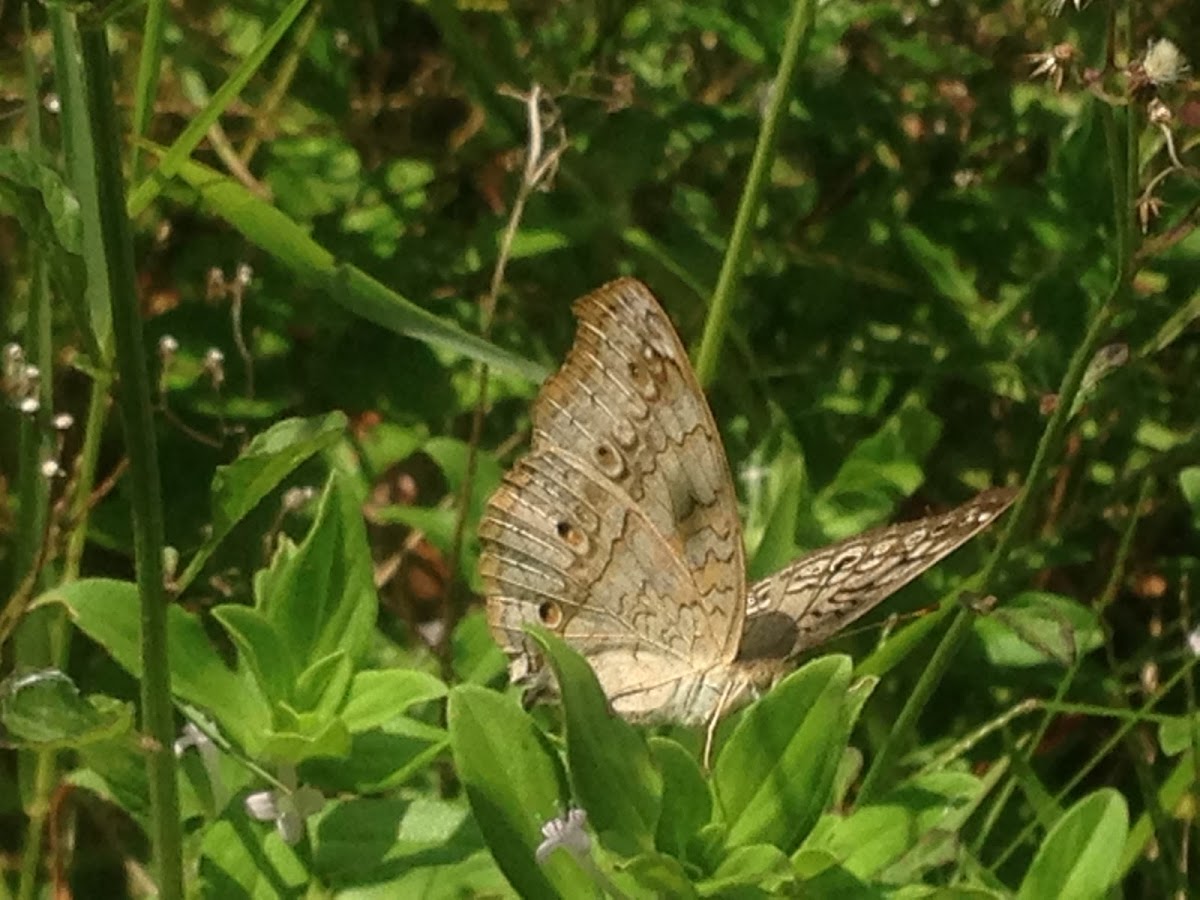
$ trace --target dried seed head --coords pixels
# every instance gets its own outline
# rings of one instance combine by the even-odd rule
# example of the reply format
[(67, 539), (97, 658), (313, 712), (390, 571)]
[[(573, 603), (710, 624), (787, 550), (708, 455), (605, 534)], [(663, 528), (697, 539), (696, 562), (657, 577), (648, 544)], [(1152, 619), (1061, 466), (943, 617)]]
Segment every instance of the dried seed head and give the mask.
[(1163, 38), (1156, 41), (1151, 41), (1145, 54), (1141, 61), (1141, 68), (1147, 81), (1156, 86), (1160, 86), (1177, 82), (1187, 74), (1190, 67), (1177, 45), (1168, 39)]

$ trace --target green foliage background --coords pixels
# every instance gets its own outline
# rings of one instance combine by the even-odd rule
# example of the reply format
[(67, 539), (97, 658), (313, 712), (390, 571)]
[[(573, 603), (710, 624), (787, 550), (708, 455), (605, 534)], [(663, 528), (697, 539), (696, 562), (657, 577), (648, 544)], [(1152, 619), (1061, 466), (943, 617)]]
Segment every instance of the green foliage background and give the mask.
[[(42, 373), (32, 384), (9, 365), (0, 420), (0, 677), (1, 891), (28, 898), (62, 877), (82, 896), (144, 893), (136, 874), (179, 821), (188, 891), (216, 896), (573, 895), (583, 889), (638, 896), (876, 895), (1099, 896), (1120, 880), (1133, 895), (1188, 891), (1197, 871), (1190, 809), (1197, 738), (1189, 589), (1200, 525), (1200, 258), (1196, 81), (1140, 71), (1150, 41), (1167, 36), (1200, 65), (1200, 16), (1189, 2), (1003, 2), (538, 4), (272, 2), (8, 6), (3, 11), (6, 146), (0, 152), (3, 332)], [(696, 764), (703, 737), (681, 728), (648, 736), (612, 720), (579, 658), (544, 636), (565, 705), (522, 712), (480, 611), (474, 532), (485, 500), (527, 440), (529, 402), (572, 342), (570, 301), (618, 275), (635, 274), (655, 290), (689, 348), (699, 346), (726, 265), (733, 315), (705, 387), (737, 480), (752, 576), (870, 526), (946, 508), (993, 484), (1028, 485), (1002, 537), (982, 537), (886, 605), (873, 624), (836, 643), (846, 655), (817, 660), (720, 730), (713, 773)], [(115, 92), (144, 356), (149, 362), (171, 596), (166, 628), (177, 724), (197, 721), (222, 744), (216, 771), (181, 756), (179, 811), (157, 808), (135, 730), (143, 665), (131, 513), (139, 477), (110, 398), (122, 352), (96, 272), (112, 272), (101, 177), (75, 165), (95, 135), (64, 50), (78, 33), (107, 37), (114, 72), (85, 89)], [(729, 244), (793, 15), (812, 13), (747, 244)], [(503, 248), (530, 137), (523, 95), (538, 84), (547, 146), (563, 149), (554, 176), (529, 195), (508, 251)], [(245, 796), (270, 787), (289, 798), (314, 785), (327, 799), (294, 845), (246, 814)], [(577, 804), (588, 810), (595, 857), (534, 859), (542, 824)], [(973, 620), (948, 595), (966, 585), (999, 602)], [(1171, 113), (1163, 126), (1149, 120), (1152, 100)]]

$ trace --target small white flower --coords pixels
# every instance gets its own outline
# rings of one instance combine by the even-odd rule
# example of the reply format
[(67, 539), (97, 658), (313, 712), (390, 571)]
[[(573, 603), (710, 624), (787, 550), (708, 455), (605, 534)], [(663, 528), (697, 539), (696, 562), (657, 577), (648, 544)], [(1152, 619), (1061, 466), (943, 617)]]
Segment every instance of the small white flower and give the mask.
[(158, 350), (161, 357), (165, 358), (169, 358), (175, 354), (179, 348), (179, 344), (176, 338), (169, 334), (165, 334), (159, 339), (158, 346)]
[(1048, 0), (1047, 4), (1047, 8), (1051, 15), (1058, 15), (1065, 9), (1069, 2), (1073, 5), (1076, 11), (1080, 11), (1088, 4), (1089, 0)]
[(294, 845), (303, 837), (307, 818), (319, 812), (325, 804), (325, 799), (319, 790), (309, 786), (301, 786), (293, 790), (270, 790), (257, 792), (246, 797), (245, 806), (249, 815), (259, 821), (274, 821), (280, 837), (290, 845)]
[(236, 279), (243, 287), (247, 286), (251, 283), (253, 276), (253, 269), (249, 264), (243, 263), (238, 265), (236, 272)]
[(64, 474), (57, 460), (53, 459), (47, 459), (41, 465), (41, 473), (45, 478), (50, 479)]
[(55, 430), (62, 432), (66, 431), (73, 427), (74, 423), (73, 415), (66, 413), (58, 413), (52, 420), (52, 425)]
[(1188, 74), (1190, 67), (1177, 45), (1168, 39), (1163, 38), (1156, 41), (1151, 41), (1140, 64), (1147, 80), (1156, 86), (1175, 83)]
[(52, 114), (58, 114), (61, 110), (61, 102), (59, 96), (55, 93), (51, 92), (46, 94), (43, 100), (43, 107)]
[(1187, 643), (1189, 651), (1195, 656), (1200, 656), (1200, 626), (1190, 631), (1187, 637)]
[(585, 829), (587, 818), (586, 812), (579, 808), (570, 808), (563, 817), (549, 820), (541, 828), (544, 839), (535, 850), (535, 857), (539, 864), (543, 864), (550, 854), (556, 849), (561, 848), (566, 850), (579, 861), (583, 862), (589, 858), (591, 843), (590, 838)]
[(21, 400), (18, 407), (21, 413), (28, 415), (32, 415), (38, 411), (40, 407), (39, 400), (34, 395)]

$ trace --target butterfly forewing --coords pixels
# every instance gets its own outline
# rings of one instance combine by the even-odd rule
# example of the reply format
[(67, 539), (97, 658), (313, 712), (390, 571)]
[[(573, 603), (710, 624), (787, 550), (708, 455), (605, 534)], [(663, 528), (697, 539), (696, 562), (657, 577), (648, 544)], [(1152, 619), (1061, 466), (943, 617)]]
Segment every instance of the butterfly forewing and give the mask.
[(749, 591), (747, 617), (739, 660), (787, 657), (819, 645), (937, 563), (990, 524), (1015, 500), (1016, 489), (991, 489), (947, 513), (877, 529), (809, 553), (773, 575), (754, 584)]

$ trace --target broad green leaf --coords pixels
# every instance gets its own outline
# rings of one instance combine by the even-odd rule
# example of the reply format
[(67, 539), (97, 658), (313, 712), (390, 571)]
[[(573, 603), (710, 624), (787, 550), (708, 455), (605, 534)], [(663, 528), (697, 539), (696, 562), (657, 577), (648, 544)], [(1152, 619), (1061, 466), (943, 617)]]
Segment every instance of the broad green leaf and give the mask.
[[(855, 809), (847, 816), (827, 815), (822, 818), (804, 845), (803, 851), (826, 851), (847, 871), (865, 881), (898, 885), (919, 880), (927, 869), (950, 862), (957, 851), (957, 833), (982, 789), (980, 779), (966, 773), (939, 772), (916, 779), (892, 791), (875, 804)], [(894, 866), (903, 866), (903, 871), (887, 871)]]
[(1065, 812), (1047, 835), (1025, 875), (1016, 900), (1038, 900), (1049, 896), (1063, 900), (1085, 900), (1104, 896), (1118, 881), (1122, 847), (1129, 829), (1127, 803), (1115, 789), (1103, 788), (1085, 797)]
[(832, 481), (816, 498), (812, 511), (821, 533), (808, 536), (815, 542), (825, 542), (843, 539), (886, 521), (892, 514), (898, 500), (913, 493), (924, 480), (923, 462), (941, 434), (941, 422), (916, 395), (909, 395), (894, 414), (871, 436), (852, 448)]
[(633, 878), (639, 886), (644, 888), (654, 897), (667, 897), (685, 900), (698, 896), (684, 868), (677, 859), (664, 853), (647, 853), (635, 857), (622, 866), (622, 871)]
[(1095, 612), (1070, 598), (1046, 592), (1028, 591), (1020, 594), (985, 615), (977, 616), (972, 623), (974, 632), (982, 644), (990, 664), (994, 666), (1019, 668), (1050, 664), (1067, 667), (1085, 654), (1102, 646), (1103, 637)]
[(663, 779), (662, 806), (656, 837), (656, 846), (661, 850), (681, 859), (686, 856), (689, 842), (711, 818), (712, 799), (708, 785), (694, 756), (673, 740), (661, 737), (651, 737), (649, 741), (650, 751)]
[[(173, 603), (167, 607), (167, 626), (171, 665), (172, 691), (176, 697), (206, 710), (217, 720), (226, 735), (251, 753), (257, 747), (270, 719), (267, 703), (259, 691), (229, 670), (211, 643), (199, 619)], [(140, 608), (136, 584), (108, 579), (84, 579), (55, 588), (40, 597), (38, 603), (59, 602), (66, 607), (77, 627), (100, 645), (127, 671), (137, 678), (141, 678), (140, 627)]]
[(302, 896), (310, 876), (295, 849), (284, 843), (272, 823), (249, 821), (240, 806), (230, 808), (224, 817), (205, 828), (201, 837), (199, 871), (204, 887), (200, 893), (205, 896), (228, 898), (232, 900), (261, 900), (289, 896)]
[(454, 762), (484, 839), (509, 882), (521, 897), (538, 898), (568, 896), (587, 881), (561, 850), (551, 855), (545, 867), (538, 865), (534, 855), (542, 840), (542, 825), (561, 816), (569, 806), (558, 761), (546, 746), (533, 720), (510, 698), (473, 685), (458, 685), (449, 692), (448, 721)]
[(313, 875), (331, 887), (345, 886), (335, 894), (341, 900), (348, 898), (452, 897), (505, 896), (510, 890), (484, 846), (464, 797), (446, 801), (430, 795), (410, 798), (367, 797), (331, 802), (313, 826)]
[(449, 737), (445, 729), (399, 715), (380, 727), (368, 731), (351, 734), (348, 756), (336, 759), (308, 759), (302, 770), (306, 778), (327, 788), (362, 794), (391, 790), (417, 777), (426, 777), (434, 760), (443, 755), (448, 746)]
[(344, 414), (337, 412), (321, 417), (306, 419), (289, 419), (277, 423), (255, 437), (232, 463), (217, 468), (212, 487), (212, 531), (176, 583), (177, 592), (182, 592), (199, 573), (204, 564), (237, 523), (251, 511), (269, 493), (277, 487), (305, 460), (335, 443), (344, 432), (346, 421)]
[(309, 711), (319, 716), (331, 717), (337, 713), (345, 701), (353, 673), (353, 664), (346, 651), (339, 649), (313, 663), (298, 676), (292, 702), (298, 710)]
[(447, 694), (447, 686), (433, 675), (418, 670), (396, 669), (361, 671), (352, 680), (347, 701), (341, 715), (352, 733), (364, 732), (377, 727), (402, 714), (414, 705), (443, 697)]
[(775, 846), (764, 844), (755, 844), (735, 848), (722, 862), (714, 874), (697, 886), (701, 897), (716, 897), (729, 896), (732, 891), (738, 898), (789, 896), (795, 893), (797, 877), (788, 856)]
[(340, 718), (296, 711), (285, 704), (277, 704), (274, 711), (273, 725), (266, 733), (263, 739), (263, 754), (278, 763), (296, 764), (311, 758), (322, 757), (345, 758), (351, 751), (351, 740), (349, 732)]
[(567, 758), (573, 787), (580, 804), (587, 812), (591, 823), (607, 847), (625, 855), (653, 850), (655, 834), (661, 810), (663, 779), (653, 762), (645, 741), (635, 728), (612, 712), (604, 692), (587, 662), (559, 638), (539, 627), (529, 630), (554, 670), (560, 690), (566, 729)]
[(373, 568), (360, 506), (345, 476), (332, 472), (312, 527), (296, 551), (277, 555), (268, 574), (259, 579), (257, 605), (281, 636), (300, 668), (341, 649), (354, 661), (364, 653), (374, 625), (378, 601), (373, 580)]
[(297, 677), (297, 666), (290, 649), (269, 619), (258, 610), (239, 604), (222, 604), (212, 610), (213, 618), (222, 625), (237, 646), (241, 659), (253, 675), (265, 697), (271, 702), (290, 701)]
[(487, 684), (497, 680), (506, 671), (508, 664), (507, 658), (490, 633), (486, 614), (476, 609), (462, 618), (454, 632), (452, 642), (454, 670), (461, 681), (482, 684)]
[(718, 815), (727, 826), (730, 847), (769, 843), (787, 852), (794, 850), (818, 819), (829, 800), (837, 767), (847, 742), (856, 707), (862, 699), (849, 697), (851, 662), (846, 656), (828, 656), (811, 662), (789, 676), (745, 712), (718, 756), (713, 781)]
[(133, 713), (130, 706), (112, 698), (96, 695), (85, 698), (71, 679), (59, 670), (47, 669), (10, 675), (0, 683), (0, 744), (42, 750), (70, 748), (75, 749), (129, 732), (133, 724)]
[(324, 289), (330, 298), (350, 312), (400, 334), (424, 341), (434, 346), (537, 382), (545, 378), (545, 368), (508, 352), (441, 319), (388, 288), (352, 265), (338, 263), (331, 253), (311, 239), (308, 230), (237, 183), (198, 163), (190, 161), (181, 164), (178, 175), (198, 192), (207, 209), (230, 224), (246, 238), (292, 270), (299, 283)]

